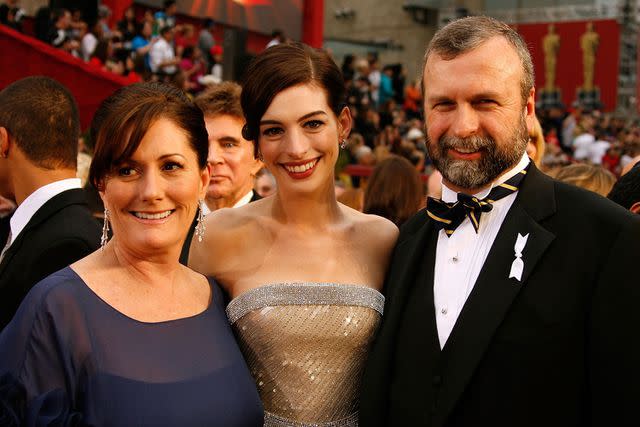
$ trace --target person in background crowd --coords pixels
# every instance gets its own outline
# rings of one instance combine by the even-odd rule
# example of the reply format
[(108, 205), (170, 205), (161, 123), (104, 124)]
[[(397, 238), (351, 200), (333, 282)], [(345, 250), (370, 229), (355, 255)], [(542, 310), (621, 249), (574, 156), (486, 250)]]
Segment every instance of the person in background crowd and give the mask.
[(637, 421), (637, 386), (640, 382), (640, 344), (623, 325), (640, 325), (640, 296), (636, 271), (640, 262), (640, 219), (599, 195), (554, 180), (539, 171), (525, 153), (536, 112), (533, 66), (527, 45), (513, 28), (490, 17), (475, 16), (452, 21), (433, 35), (424, 57), (423, 79), (425, 123), (430, 159), (443, 176), (442, 200), (429, 199), (426, 209), (404, 223), (386, 280), (387, 299), (382, 324), (367, 362), (360, 400), (360, 426), (455, 426), (536, 427), (634, 425)]
[(279, 29), (274, 29), (272, 32), (271, 36), (271, 40), (267, 43), (266, 48), (272, 47), (285, 42), (286, 38), (283, 31)]
[(364, 197), (364, 213), (378, 215), (388, 219), (393, 222), (396, 226), (400, 227), (424, 206), (424, 193), (423, 186), (420, 176), (413, 165), (403, 157), (397, 156), (392, 156), (376, 165), (371, 176), (368, 181)]
[(222, 82), (223, 78), (223, 47), (218, 45), (211, 47), (210, 56), (212, 59), (210, 70), (211, 75), (213, 76), (215, 81)]
[(79, 43), (71, 38), (68, 32), (70, 27), (71, 15), (70, 11), (63, 9), (54, 10), (52, 19), (53, 25), (50, 29), (48, 35), (48, 42), (55, 47), (70, 53), (79, 48)]
[(604, 197), (610, 192), (616, 180), (615, 176), (609, 171), (598, 165), (594, 165), (582, 163), (578, 163), (565, 166), (551, 174), (554, 178), (560, 181), (577, 186), (596, 193)]
[(405, 89), (405, 97), (403, 107), (407, 114), (407, 119), (419, 118), (421, 110), (422, 96), (420, 88), (420, 84), (419, 79), (410, 83)]
[(160, 38), (153, 43), (149, 52), (150, 66), (152, 72), (159, 75), (166, 75), (171, 76), (177, 73), (180, 59), (176, 57), (174, 49), (171, 43), (173, 39), (173, 27), (165, 26), (160, 31)]
[(621, 176), (625, 175), (628, 172), (639, 163), (640, 163), (640, 155), (639, 155), (635, 157), (629, 162), (627, 164), (621, 171)]
[(164, 0), (162, 9), (154, 14), (154, 34), (161, 35), (161, 30), (166, 27), (173, 28), (177, 30), (176, 25), (177, 2), (174, 0)]
[(397, 234), (396, 226), (385, 218), (361, 213), (336, 202), (334, 169), (341, 142), (347, 138), (351, 127), (349, 109), (344, 106), (345, 88), (340, 71), (327, 53), (298, 43), (276, 45), (264, 50), (249, 64), (241, 96), (246, 123), (242, 131), (244, 139), (253, 141), (258, 155), (275, 177), (278, 189), (275, 195), (236, 209), (219, 209), (205, 218), (207, 234), (202, 244), (192, 243), (189, 264), (202, 273), (215, 277), (231, 297), (227, 312), (259, 389), (265, 408), (265, 425), (356, 425), (361, 369), (380, 317), (383, 298), (380, 292), (388, 258)]
[(135, 16), (135, 11), (132, 5), (125, 10), (124, 15), (122, 20), (118, 21), (117, 28), (119, 32), (124, 43), (131, 43), (138, 31), (138, 23)]
[(277, 187), (275, 179), (268, 169), (263, 167), (257, 174), (255, 183), (254, 187), (254, 191), (262, 198), (264, 198), (273, 195), (277, 191)]
[(202, 54), (200, 50), (197, 46), (188, 46), (184, 48), (181, 58), (180, 67), (187, 82), (187, 91), (191, 93), (196, 93), (202, 91), (202, 85), (200, 84), (200, 80), (205, 74), (206, 66), (202, 58)]
[(543, 157), (544, 157), (546, 145), (542, 128), (539, 120), (535, 118), (530, 132), (529, 133), (529, 140), (527, 145), (526, 152), (529, 157), (534, 163), (537, 167), (541, 166)]
[(640, 162), (637, 162), (630, 170), (619, 178), (607, 196), (609, 199), (635, 214), (640, 214)]
[[(254, 157), (253, 144), (242, 137), (242, 128), (244, 120), (240, 103), (240, 96), (242, 89), (236, 82), (224, 82), (209, 88), (197, 97), (195, 102), (204, 114), (209, 143), (209, 148), (207, 160), (210, 168), (210, 177), (202, 209), (205, 216), (213, 211), (224, 208), (238, 208), (261, 198), (259, 194), (253, 190), (257, 173), (263, 166), (262, 162)], [(180, 259), (184, 263), (188, 262), (189, 249), (193, 235), (193, 227), (189, 233), (185, 242)]]
[(254, 148), (252, 142), (242, 138), (242, 128), (244, 121), (240, 99), (242, 88), (235, 82), (225, 82), (209, 88), (195, 99), (196, 104), (203, 111), (206, 125), (209, 136), (209, 151), (208, 160), (211, 170), (211, 176), (205, 199), (205, 215), (212, 211), (227, 207), (239, 207), (261, 198), (253, 189), (257, 173), (263, 166), (262, 162), (254, 157)]
[[(108, 109), (99, 131), (90, 173), (91, 182), (98, 188), (106, 209), (102, 249), (45, 278), (31, 291), (8, 327), (0, 335), (0, 408), (24, 415), (15, 420), (15, 425), (69, 425), (130, 426), (262, 426), (263, 413), (256, 389), (225, 317), (222, 292), (214, 282), (178, 263), (178, 254), (209, 179), (206, 164), (207, 136), (202, 113), (179, 90), (152, 82), (120, 88), (105, 105)], [(15, 396), (20, 388), (24, 391), (20, 399)], [(109, 227), (114, 235), (107, 243)]]
[(101, 26), (103, 37), (111, 39), (114, 34), (109, 25), (109, 20), (112, 14), (111, 10), (108, 6), (104, 4), (100, 4), (98, 7), (98, 14), (97, 25)]
[(17, 0), (6, 0), (0, 7), (0, 23), (14, 29), (14, 30), (22, 32), (23, 20), (25, 13), (24, 9), (20, 8), (18, 4), (20, 2)]
[(134, 55), (139, 56), (143, 56), (144, 60), (145, 68), (150, 71), (151, 69), (149, 54), (154, 42), (158, 39), (156, 38), (152, 38), (152, 23), (145, 21), (141, 25), (140, 33), (133, 38), (131, 48)]
[(100, 230), (88, 209), (85, 195), (76, 176), (79, 124), (77, 107), (72, 96), (64, 86), (47, 77), (27, 77), (6, 87), (0, 94), (0, 193), (18, 205), (10, 221), (10, 235), (2, 244), (3, 248), (0, 258), (0, 330), (10, 321), (24, 297), (38, 281), (90, 253), (98, 247)]
[(381, 106), (386, 105), (387, 101), (392, 100), (394, 96), (394, 92), (392, 82), (393, 67), (387, 65), (384, 67), (382, 72), (380, 76), (380, 84), (378, 92), (378, 98), (379, 96), (378, 104)]
[(99, 41), (103, 39), (102, 26), (96, 23), (92, 27), (89, 31), (85, 32), (81, 39), (80, 46), (80, 53), (82, 58), (87, 62), (89, 62), (94, 53)]
[(203, 58), (205, 62), (206, 66), (206, 70), (210, 70), (213, 63), (213, 59), (211, 54), (211, 50), (216, 44), (213, 34), (215, 27), (215, 22), (210, 18), (205, 19), (203, 28), (199, 31), (197, 45), (203, 54)]

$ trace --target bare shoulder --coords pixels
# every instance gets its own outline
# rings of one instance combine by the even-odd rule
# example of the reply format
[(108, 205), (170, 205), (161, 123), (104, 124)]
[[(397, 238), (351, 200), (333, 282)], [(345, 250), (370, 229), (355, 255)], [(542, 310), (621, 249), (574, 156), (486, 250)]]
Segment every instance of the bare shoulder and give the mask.
[(257, 205), (262, 201), (257, 201), (239, 208), (227, 208), (214, 211), (207, 215), (204, 220), (205, 232), (201, 242), (195, 235), (191, 243), (188, 266), (207, 276), (215, 276), (220, 266), (231, 256), (237, 255), (246, 239), (251, 237), (260, 228), (258, 222), (264, 208)]
[(382, 254), (386, 254), (390, 253), (394, 246), (398, 237), (399, 233), (398, 227), (392, 222), (387, 219), (377, 215), (365, 214), (350, 208), (346, 207), (346, 212), (350, 217), (356, 227), (356, 239), (357, 239), (373, 248), (377, 248)]

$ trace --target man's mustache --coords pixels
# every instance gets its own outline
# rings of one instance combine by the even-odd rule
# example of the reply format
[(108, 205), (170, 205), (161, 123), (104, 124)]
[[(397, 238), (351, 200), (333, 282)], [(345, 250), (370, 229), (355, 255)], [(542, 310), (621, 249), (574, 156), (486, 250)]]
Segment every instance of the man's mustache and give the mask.
[(491, 138), (478, 136), (474, 136), (463, 138), (452, 136), (444, 136), (439, 139), (439, 144), (442, 149), (462, 149), (470, 151), (479, 151), (486, 148), (495, 146), (495, 141)]

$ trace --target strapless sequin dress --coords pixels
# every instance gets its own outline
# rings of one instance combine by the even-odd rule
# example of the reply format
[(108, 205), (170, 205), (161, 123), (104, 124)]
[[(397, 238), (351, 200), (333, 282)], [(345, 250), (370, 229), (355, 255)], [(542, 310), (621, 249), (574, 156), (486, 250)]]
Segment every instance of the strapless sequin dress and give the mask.
[(289, 283), (262, 286), (249, 291), (232, 300), (227, 307), (227, 314), (236, 334), (242, 351), (257, 385), (265, 410), (265, 426), (326, 427), (357, 426), (358, 412), (358, 395), (364, 363), (383, 312), (384, 298), (378, 291), (364, 286), (320, 283)]

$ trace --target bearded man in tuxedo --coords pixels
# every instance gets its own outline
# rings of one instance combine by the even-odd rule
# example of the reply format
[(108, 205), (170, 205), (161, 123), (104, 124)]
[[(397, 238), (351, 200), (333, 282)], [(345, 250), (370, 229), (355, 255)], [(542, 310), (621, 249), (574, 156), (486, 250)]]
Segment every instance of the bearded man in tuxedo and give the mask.
[(555, 181), (541, 173), (525, 154), (528, 132), (536, 115), (533, 64), (525, 43), (512, 27), (488, 17), (469, 17), (448, 24), (435, 35), (426, 51), (423, 74), (424, 108), (429, 155), (442, 176), (442, 199), (428, 199), (427, 207), (403, 226), (387, 277), (385, 315), (365, 369), (360, 406), (360, 426), (519, 426), (617, 426), (637, 424), (637, 392), (640, 381), (640, 342), (636, 337), (640, 321), (640, 287), (636, 273), (640, 260), (640, 221), (630, 213), (598, 195)]

